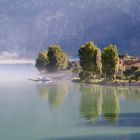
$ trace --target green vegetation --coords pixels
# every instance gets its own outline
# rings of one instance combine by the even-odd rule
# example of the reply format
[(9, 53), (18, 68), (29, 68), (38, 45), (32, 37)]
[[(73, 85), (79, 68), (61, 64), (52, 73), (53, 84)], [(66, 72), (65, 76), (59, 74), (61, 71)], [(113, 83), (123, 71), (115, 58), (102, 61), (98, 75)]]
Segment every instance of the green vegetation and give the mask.
[(79, 62), (73, 62), (73, 66), (72, 71), (73, 74), (79, 74), (82, 70), (81, 66)]
[(78, 53), (80, 60), (80, 64), (82, 68), (82, 72), (79, 75), (82, 80), (86, 80), (87, 81), (92, 77), (100, 76), (101, 74), (101, 67), (102, 69), (101, 60), (101, 53), (99, 48), (97, 48), (97, 46), (92, 42), (87, 42), (86, 44), (81, 46), (79, 50), (79, 53)]
[(43, 51), (39, 53), (35, 63), (36, 68), (40, 71), (42, 71), (46, 69), (49, 62), (48, 57), (48, 52), (47, 51)]
[(49, 71), (54, 71), (52, 72), (62, 70), (66, 70), (66, 69), (68, 66), (68, 58), (66, 54), (64, 53), (59, 45), (52, 45), (54, 46), (50, 46), (48, 49), (48, 61), (49, 59), (48, 68)]
[(137, 70), (135, 73), (135, 80), (138, 81), (140, 77), (140, 70)]
[(101, 78), (102, 75), (104, 75), (104, 78), (115, 79), (116, 75), (118, 71), (118, 61), (119, 59), (117, 47), (113, 45), (110, 45), (103, 50), (102, 55), (100, 49), (92, 42), (87, 42), (86, 44), (81, 46), (78, 52), (78, 53), (80, 60), (80, 64), (82, 68), (82, 72), (79, 75), (79, 76), (82, 82), (83, 81), (89, 82), (93, 81), (93, 83), (97, 83), (96, 81), (98, 78), (98, 81), (102, 81)]
[(105, 48), (102, 54), (102, 59), (103, 71), (104, 76), (105, 74), (105, 78), (107, 77), (113, 79), (115, 79), (115, 75), (117, 74), (118, 70), (118, 59), (119, 59), (117, 47), (112, 45), (109, 45), (109, 46)]
[(90, 41), (80, 47), (78, 51), (79, 61), (74, 61), (72, 62), (68, 61), (68, 57), (64, 51), (63, 51), (59, 45), (53, 45), (48, 48), (48, 51), (44, 51), (40, 52), (36, 60), (35, 66), (39, 71), (52, 72), (62, 71), (66, 73), (72, 74), (79, 74), (79, 78), (72, 80), (75, 82), (85, 82), (97, 84), (99, 83), (106, 84), (121, 84), (123, 85), (127, 83), (138, 83), (138, 81), (140, 77), (140, 70), (139, 65), (132, 65), (131, 67), (131, 64), (135, 64), (139, 59), (135, 57), (132, 57), (128, 55), (119, 55), (117, 47), (114, 45), (108, 45), (108, 46), (104, 48), (102, 52), (100, 50), (94, 42)]
[(64, 53), (59, 45), (52, 45), (54, 46), (50, 46), (48, 49), (48, 51), (44, 51), (39, 53), (38, 58), (37, 57), (35, 65), (38, 70), (41, 71), (55, 72), (56, 71), (66, 70), (68, 66), (68, 55), (67, 57), (66, 53)]
[[(135, 67), (134, 66), (132, 67), (125, 69), (123, 59), (125, 59), (125, 63), (128, 62), (126, 60), (129, 58), (128, 56), (122, 55), (119, 56), (117, 47), (115, 45), (110, 45), (105, 48), (102, 52), (102, 55), (99, 48), (97, 48), (97, 46), (93, 42), (89, 42), (81, 46), (80, 49), (79, 48), (78, 54), (80, 59), (80, 65), (81, 65), (82, 69), (81, 73), (79, 74), (80, 79), (75, 79), (73, 80), (74, 82), (88, 82), (88, 83), (94, 83), (95, 84), (101, 83), (101, 84), (122, 84), (122, 85), (127, 83), (134, 83), (139, 80), (139, 77), (140, 77), (140, 71), (138, 67)], [(133, 61), (135, 60), (135, 57), (130, 57), (132, 59), (133, 58), (134, 59)], [(125, 57), (128, 57), (127, 59), (125, 59)], [(135, 82), (134, 82), (135, 79)]]
[(132, 67), (131, 68), (124, 71), (124, 75), (126, 78), (126, 80), (132, 81), (133, 80), (138, 81), (140, 76), (140, 69), (137, 67), (134, 66)]

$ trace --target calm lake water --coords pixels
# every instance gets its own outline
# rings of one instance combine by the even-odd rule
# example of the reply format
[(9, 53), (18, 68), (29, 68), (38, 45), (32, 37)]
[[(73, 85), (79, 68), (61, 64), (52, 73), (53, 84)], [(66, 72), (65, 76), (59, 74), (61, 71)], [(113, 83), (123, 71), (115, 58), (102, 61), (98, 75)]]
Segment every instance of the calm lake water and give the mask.
[(85, 84), (79, 84), (73, 83), (69, 81), (63, 81), (48, 83), (39, 83), (28, 80), (28, 77), (36, 75), (38, 73), (35, 69), (33, 65), (0, 65), (0, 140), (68, 140), (128, 140), (140, 140), (140, 87), (110, 87), (93, 85)]

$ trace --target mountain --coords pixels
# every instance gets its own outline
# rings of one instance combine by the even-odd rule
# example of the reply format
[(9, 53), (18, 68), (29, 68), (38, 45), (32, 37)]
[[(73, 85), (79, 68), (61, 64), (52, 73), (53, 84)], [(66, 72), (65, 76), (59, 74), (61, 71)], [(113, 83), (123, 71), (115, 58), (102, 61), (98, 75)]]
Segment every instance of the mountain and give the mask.
[(140, 55), (140, 7), (139, 9), (140, 1), (138, 0), (86, 0), (13, 0), (0, 0), (0, 54), (6, 53), (11, 54), (15, 54), (21, 57), (29, 57), (34, 58), (39, 51), (46, 49), (49, 45), (54, 44), (60, 44), (64, 49), (70, 56), (76, 56), (78, 49), (80, 45), (92, 40), (98, 45), (98, 47), (102, 48), (111, 43), (115, 44), (118, 46), (120, 53), (128, 53), (132, 55)]

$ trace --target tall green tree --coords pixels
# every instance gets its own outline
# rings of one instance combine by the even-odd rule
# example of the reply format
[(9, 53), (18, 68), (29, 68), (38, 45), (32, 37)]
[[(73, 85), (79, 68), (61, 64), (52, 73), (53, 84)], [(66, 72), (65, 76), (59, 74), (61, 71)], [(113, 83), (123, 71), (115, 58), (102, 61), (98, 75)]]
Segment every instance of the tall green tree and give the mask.
[[(80, 77), (83, 78), (84, 78), (84, 74), (86, 76), (85, 78), (89, 77), (90, 78), (92, 76), (96, 75), (100, 75), (101, 73), (102, 66), (101, 61), (101, 53), (99, 48), (97, 48), (97, 47), (94, 43), (90, 41), (91, 42), (88, 42), (84, 45), (81, 46), (78, 52), (78, 53), (80, 60), (80, 64), (82, 68), (83, 71), (81, 72)], [(90, 76), (87, 76), (88, 75)]]
[(35, 62), (35, 64), (36, 68), (40, 71), (42, 71), (46, 70), (47, 66), (49, 62), (48, 57), (48, 52), (47, 51), (43, 51), (39, 53), (37, 58)]
[(61, 47), (58, 45), (53, 45), (52, 47), (51, 45), (48, 49), (48, 56), (49, 64), (47, 65), (47, 69), (50, 71), (58, 71), (67, 69), (68, 65), (68, 57), (64, 51), (62, 51)]
[(105, 75), (110, 78), (115, 78), (115, 76), (118, 71), (118, 59), (119, 61), (118, 51), (117, 47), (113, 45), (109, 45), (108, 47), (104, 48), (103, 52), (102, 53), (102, 66), (104, 75)]

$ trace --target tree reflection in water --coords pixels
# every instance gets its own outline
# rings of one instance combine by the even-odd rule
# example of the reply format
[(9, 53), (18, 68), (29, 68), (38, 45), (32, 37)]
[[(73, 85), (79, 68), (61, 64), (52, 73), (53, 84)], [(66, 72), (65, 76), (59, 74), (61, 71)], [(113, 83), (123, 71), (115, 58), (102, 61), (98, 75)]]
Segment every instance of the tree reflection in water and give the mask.
[[(83, 117), (87, 120), (93, 122), (95, 122), (101, 117), (105, 118), (106, 121), (110, 123), (117, 124), (119, 119), (120, 109), (120, 99), (126, 100), (138, 101), (139, 103), (140, 99), (140, 89), (138, 86), (137, 88), (131, 87), (108, 87), (96, 85), (84, 84), (80, 84), (80, 88), (79, 87), (79, 85), (77, 86), (72, 85), (72, 89), (70, 89), (74, 92), (80, 92), (76, 90), (78, 89), (76, 88), (80, 89), (80, 90), (81, 95), (79, 111), (82, 117)], [(68, 87), (69, 85), (65, 83), (59, 85), (59, 84), (53, 85), (55, 84), (47, 84), (43, 83), (45, 84), (39, 84), (36, 86), (40, 97), (44, 99), (45, 100), (47, 100), (51, 108), (55, 108), (60, 106), (68, 92), (70, 92)]]
[(103, 95), (102, 93), (103, 99), (103, 103), (102, 107), (103, 111), (103, 115), (106, 119), (108, 122), (113, 123), (111, 122), (117, 123), (119, 118), (120, 108), (119, 98), (119, 94), (117, 94), (117, 92), (116, 88), (108, 87), (107, 86), (104, 90)]
[(40, 84), (37, 84), (36, 87), (40, 97), (45, 100), (48, 100), (48, 86), (44, 83)]
[(80, 90), (82, 95), (81, 96), (80, 109), (80, 114), (85, 118), (88, 120), (93, 121), (91, 122), (96, 122), (101, 115), (102, 113), (104, 117), (105, 117), (107, 121), (112, 122), (110, 123), (115, 122), (115, 124), (118, 120), (120, 111), (119, 97), (117, 93), (115, 88), (107, 88), (96, 85), (87, 85), (81, 84)]
[(66, 96), (68, 92), (67, 86), (65, 85), (61, 86), (57, 85), (58, 86), (53, 87), (55, 86), (51, 86), (49, 89), (48, 100), (50, 106), (53, 107), (59, 107), (64, 99), (65, 95)]
[(82, 116), (83, 116), (88, 120), (95, 122), (99, 117), (102, 111), (102, 92), (99, 90), (101, 90), (99, 86), (93, 86), (95, 87), (88, 85), (81, 85), (80, 88), (81, 93), (82, 93), (80, 105), (80, 109), (79, 109)]
[(122, 94), (123, 98), (124, 96), (126, 100), (128, 100), (136, 101), (140, 102), (140, 87), (119, 87), (121, 88), (117, 88), (117, 92)]
[(48, 85), (44, 83), (45, 84), (41, 84), (37, 85), (37, 89), (41, 98), (45, 99), (43, 100), (48, 100), (48, 102), (50, 106), (50, 107), (55, 108), (60, 106), (68, 92), (68, 88), (66, 84), (63, 84), (63, 86), (61, 85)]

